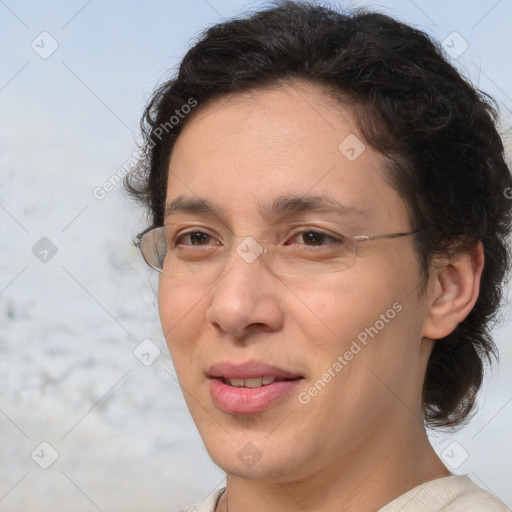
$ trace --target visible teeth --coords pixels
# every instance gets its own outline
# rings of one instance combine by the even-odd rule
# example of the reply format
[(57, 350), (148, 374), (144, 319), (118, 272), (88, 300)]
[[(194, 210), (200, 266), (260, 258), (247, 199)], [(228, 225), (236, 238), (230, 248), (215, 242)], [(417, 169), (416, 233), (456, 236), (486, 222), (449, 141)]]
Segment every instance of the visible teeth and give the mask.
[(232, 378), (234, 379), (225, 379), (227, 384), (236, 387), (242, 387), (255, 388), (260, 387), (263, 385), (268, 385), (272, 383), (276, 380), (276, 377), (265, 376), (267, 377), (259, 377), (244, 379)]
[(245, 387), (254, 388), (261, 387), (262, 383), (262, 378), (260, 377), (258, 378), (253, 378), (245, 379)]

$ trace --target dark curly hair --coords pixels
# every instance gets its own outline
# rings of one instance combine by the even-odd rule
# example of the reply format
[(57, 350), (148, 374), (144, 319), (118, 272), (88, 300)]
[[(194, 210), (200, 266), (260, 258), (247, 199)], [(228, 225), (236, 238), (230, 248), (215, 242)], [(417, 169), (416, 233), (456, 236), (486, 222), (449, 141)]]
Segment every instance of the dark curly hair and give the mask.
[(163, 225), (169, 158), (174, 145), (188, 118), (182, 115), (179, 123), (169, 122), (172, 117), (188, 111), (184, 106), (198, 102), (198, 109), (208, 101), (225, 95), (273, 85), (285, 80), (300, 80), (324, 86), (351, 107), (360, 131), (366, 142), (388, 157), (390, 164), (388, 180), (406, 202), (413, 228), (426, 227), (414, 240), (425, 284), (433, 257), (457, 240), (484, 243), (485, 261), (479, 297), (473, 309), (451, 334), (436, 342), (428, 363), (423, 390), (425, 425), (433, 427), (458, 427), (470, 418), (483, 377), (484, 365), (499, 357), (491, 332), (501, 301), (510, 263), (510, 252), (507, 243), (511, 222), (511, 201), (506, 197), (511, 185), (510, 172), (505, 161), (503, 144), (497, 129), (497, 112), (491, 98), (475, 88), (448, 62), (439, 45), (422, 32), (380, 13), (357, 10), (345, 13), (306, 2), (283, 1), (243, 18), (230, 20), (207, 29), (184, 57), (176, 76), (163, 84), (154, 94), (146, 109), (141, 123), (144, 140), (139, 163), (125, 179), (126, 190), (147, 208), (153, 226)]

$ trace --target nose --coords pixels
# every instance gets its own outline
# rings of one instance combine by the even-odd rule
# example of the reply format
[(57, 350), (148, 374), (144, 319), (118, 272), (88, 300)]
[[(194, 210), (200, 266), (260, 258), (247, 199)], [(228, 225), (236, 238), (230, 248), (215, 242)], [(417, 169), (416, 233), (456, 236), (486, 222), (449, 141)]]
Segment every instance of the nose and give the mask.
[[(277, 331), (282, 327), (284, 316), (280, 297), (283, 285), (280, 280), (266, 266), (261, 264), (261, 257), (255, 257), (249, 240), (249, 245), (240, 244), (239, 250), (231, 254), (228, 264), (212, 290), (212, 298), (206, 313), (207, 322), (218, 331), (230, 334), (240, 340), (252, 333)], [(248, 256), (248, 246), (252, 253), (252, 257)]]

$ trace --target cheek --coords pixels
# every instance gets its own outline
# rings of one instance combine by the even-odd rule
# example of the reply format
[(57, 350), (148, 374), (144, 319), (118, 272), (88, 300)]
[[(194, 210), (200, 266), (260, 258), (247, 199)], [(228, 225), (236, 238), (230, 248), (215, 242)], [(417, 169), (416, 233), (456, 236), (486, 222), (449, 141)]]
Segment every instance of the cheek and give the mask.
[(194, 342), (200, 338), (198, 334), (204, 324), (207, 290), (184, 284), (180, 285), (161, 276), (159, 284), (158, 296), (159, 300), (159, 311), (162, 328), (171, 356), (175, 365), (179, 365), (181, 356), (187, 354), (192, 355), (191, 350), (194, 346)]
[(298, 325), (308, 342), (308, 349), (312, 351), (310, 361), (318, 361), (314, 364), (316, 373), (323, 372), (336, 361), (337, 356), (347, 354), (347, 358), (358, 361), (366, 366), (398, 368), (404, 357), (415, 357), (421, 337), (422, 313), (417, 297), (417, 265), (413, 254), (400, 258), (398, 253), (388, 258), (381, 258), (379, 266), (361, 265), (306, 289), (293, 288), (295, 301), (289, 305), (290, 316)]
[(402, 397), (403, 390), (409, 390), (416, 381), (415, 377), (420, 341), (418, 319), (410, 315), (414, 301), (400, 295), (399, 290), (390, 290), (373, 294), (370, 288), (361, 287), (345, 287), (343, 293), (328, 290), (332, 300), (325, 300), (319, 291), (316, 295), (317, 300), (315, 308), (315, 295), (309, 295), (311, 309), (317, 309), (322, 322), (313, 315), (296, 315), (301, 318), (301, 329), (307, 342), (304, 346), (311, 370), (308, 386), (304, 391), (301, 404), (308, 400), (303, 412), (311, 418), (324, 418), (324, 424), (334, 438), (341, 435), (341, 431), (356, 436), (369, 425), (376, 424), (393, 409), (411, 401), (408, 392)]
[(311, 344), (326, 349), (341, 350), (362, 331), (379, 319), (379, 315), (387, 311), (396, 299), (396, 294), (386, 286), (378, 286), (375, 277), (369, 273), (362, 273), (361, 278), (355, 278), (346, 271), (345, 275), (340, 274), (333, 278), (328, 278), (305, 288), (297, 286), (289, 286), (293, 293), (293, 299), (289, 304), (289, 318), (297, 322)]

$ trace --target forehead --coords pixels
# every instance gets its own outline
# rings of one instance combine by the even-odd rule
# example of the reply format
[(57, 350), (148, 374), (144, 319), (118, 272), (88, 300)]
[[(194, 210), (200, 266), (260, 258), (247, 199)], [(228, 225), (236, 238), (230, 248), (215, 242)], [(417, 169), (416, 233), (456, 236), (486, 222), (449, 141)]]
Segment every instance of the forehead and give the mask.
[(387, 183), (388, 162), (382, 155), (364, 143), (354, 122), (351, 110), (341, 104), (324, 89), (312, 84), (300, 82), (244, 92), (213, 100), (199, 108), (186, 123), (175, 145), (170, 159), (167, 202), (186, 197), (206, 200), (220, 205), (224, 211), (245, 219), (261, 212), (260, 205), (279, 197), (320, 196), (345, 205), (351, 210), (374, 211), (373, 217), (398, 217), (404, 213), (404, 206), (397, 193)]

